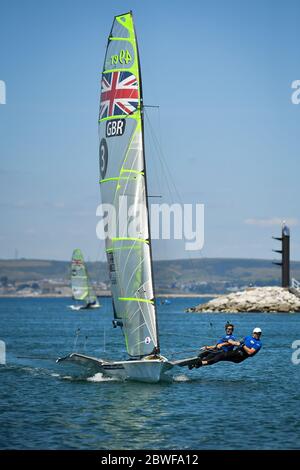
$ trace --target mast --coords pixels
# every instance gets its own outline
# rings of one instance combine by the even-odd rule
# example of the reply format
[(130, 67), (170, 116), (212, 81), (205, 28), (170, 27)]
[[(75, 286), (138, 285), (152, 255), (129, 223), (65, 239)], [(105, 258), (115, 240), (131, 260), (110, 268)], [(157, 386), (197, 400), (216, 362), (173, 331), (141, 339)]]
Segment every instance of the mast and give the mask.
[[(142, 137), (143, 157), (145, 180), (145, 186), (146, 204), (149, 233), (148, 238), (149, 242), (150, 256), (151, 274), (153, 289), (153, 301), (155, 302), (156, 298), (155, 292), (155, 288), (153, 263), (152, 246), (151, 231), (149, 211), (148, 194), (147, 175), (147, 171), (145, 153), (144, 125), (144, 118), (143, 95), (143, 90), (141, 69), (140, 58), (138, 43), (135, 26), (134, 24), (134, 29), (136, 40), (137, 55), (139, 75), (140, 91), (140, 111), (141, 115)], [(154, 302), (155, 314), (155, 319), (157, 335), (157, 347), (153, 351), (154, 354), (160, 354), (160, 348), (159, 331), (158, 324), (156, 303)], [(131, 17), (132, 15), (132, 11), (130, 11)]]

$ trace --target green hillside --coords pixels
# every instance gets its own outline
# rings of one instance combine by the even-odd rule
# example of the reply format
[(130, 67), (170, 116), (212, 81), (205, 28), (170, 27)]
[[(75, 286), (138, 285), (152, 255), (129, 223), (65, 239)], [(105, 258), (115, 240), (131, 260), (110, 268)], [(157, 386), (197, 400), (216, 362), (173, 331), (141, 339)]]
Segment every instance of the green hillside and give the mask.
[[(220, 292), (230, 289), (240, 288), (249, 285), (280, 285), (280, 267), (273, 265), (271, 260), (202, 258), (189, 260), (154, 261), (154, 268), (156, 290), (162, 292), (192, 292), (199, 293)], [(60, 281), (69, 285), (69, 278), (70, 262), (60, 261), (19, 259), (21, 260), (0, 260), (0, 281), (2, 285), (9, 283), (23, 283), (46, 280), (51, 281)], [(92, 281), (105, 283), (109, 288), (109, 280), (106, 262), (88, 262), (87, 265)], [(291, 262), (291, 275), (300, 281), (300, 262)]]

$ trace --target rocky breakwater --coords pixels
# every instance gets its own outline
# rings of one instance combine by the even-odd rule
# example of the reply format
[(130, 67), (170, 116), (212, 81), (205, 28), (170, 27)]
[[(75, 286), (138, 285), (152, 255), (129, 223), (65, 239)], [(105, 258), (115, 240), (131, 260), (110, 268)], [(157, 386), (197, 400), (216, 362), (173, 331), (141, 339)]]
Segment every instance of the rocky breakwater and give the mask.
[(300, 298), (293, 294), (287, 289), (279, 287), (258, 287), (256, 288), (249, 288), (243, 291), (221, 296), (206, 303), (187, 309), (187, 312), (228, 312), (232, 313), (245, 312), (300, 312)]

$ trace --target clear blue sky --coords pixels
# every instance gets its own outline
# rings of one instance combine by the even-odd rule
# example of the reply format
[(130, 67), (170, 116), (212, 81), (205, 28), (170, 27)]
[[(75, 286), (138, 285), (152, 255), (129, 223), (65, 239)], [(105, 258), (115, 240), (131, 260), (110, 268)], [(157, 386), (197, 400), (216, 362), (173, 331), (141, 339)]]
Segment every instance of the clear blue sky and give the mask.
[[(114, 15), (133, 9), (140, 47), (145, 103), (160, 105), (160, 111), (148, 111), (159, 133), (165, 158), (183, 202), (205, 203), (205, 245), (202, 251), (191, 256), (272, 258), (271, 248), (279, 248), (269, 237), (280, 234), (279, 219), (291, 220), (292, 258), (300, 261), (300, 221), (299, 186), (300, 164), (300, 105), (293, 105), (291, 83), (300, 78), (299, 46), (300, 42), (300, 1), (234, 1), (170, 0), (132, 1), (70, 0), (34, 1), (1, 0), (0, 11), (0, 79), (7, 83), (7, 105), (0, 105), (0, 258), (13, 258), (17, 249), (20, 257), (69, 259), (73, 248), (79, 246), (90, 259), (103, 259), (103, 247), (95, 236), (96, 217), (95, 211), (100, 199), (98, 183), (98, 144), (97, 123), (99, 100), (99, 82), (107, 38)], [(180, 258), (188, 256), (180, 243), (154, 243), (155, 258)], [(157, 193), (155, 158), (150, 147), (147, 154), (150, 192)]]

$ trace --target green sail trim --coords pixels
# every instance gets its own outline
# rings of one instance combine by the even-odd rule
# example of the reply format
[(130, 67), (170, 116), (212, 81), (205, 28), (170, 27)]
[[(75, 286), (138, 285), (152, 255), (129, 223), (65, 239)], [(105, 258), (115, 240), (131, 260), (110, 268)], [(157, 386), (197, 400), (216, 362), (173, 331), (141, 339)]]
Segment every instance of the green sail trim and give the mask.
[(135, 250), (133, 249), (137, 250), (141, 248), (140, 247), (136, 245), (133, 245), (129, 246), (124, 246), (120, 247), (110, 248), (105, 251), (108, 253), (113, 252), (121, 250)]
[(129, 177), (122, 176), (118, 176), (120, 177), (112, 177), (104, 179), (99, 181), (100, 184), (107, 182), (113, 181), (124, 180), (134, 180), (132, 181), (136, 180), (136, 177), (132, 177), (128, 176)]
[(144, 239), (131, 237), (115, 237), (111, 239), (113, 241), (111, 242), (124, 241), (134, 241), (138, 242), (145, 243), (149, 244), (149, 241)]
[(155, 303), (151, 300), (142, 298), (130, 298), (132, 297), (127, 298), (119, 297), (118, 300), (123, 301), (132, 301), (148, 303), (153, 304)]
[(121, 173), (132, 173), (144, 176), (144, 172), (141, 172), (137, 170), (127, 169), (122, 168), (121, 171)]
[(98, 123), (100, 123), (104, 121), (107, 121), (113, 119), (137, 119), (136, 114), (136, 113), (141, 110), (138, 108), (134, 113), (126, 115), (116, 115), (105, 117), (101, 119), (98, 120)]
[[(114, 37), (110, 36), (109, 39), (111, 41), (127, 41), (131, 43), (132, 43), (131, 39), (130, 38)], [(103, 71), (106, 72), (106, 71), (107, 70)]]
[(132, 11), (131, 11), (121, 14), (115, 16), (115, 20), (119, 22), (121, 25), (126, 27), (132, 34), (134, 33), (132, 15)]

